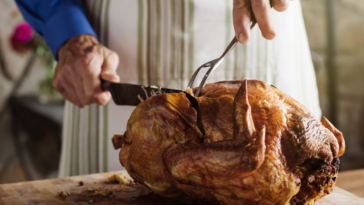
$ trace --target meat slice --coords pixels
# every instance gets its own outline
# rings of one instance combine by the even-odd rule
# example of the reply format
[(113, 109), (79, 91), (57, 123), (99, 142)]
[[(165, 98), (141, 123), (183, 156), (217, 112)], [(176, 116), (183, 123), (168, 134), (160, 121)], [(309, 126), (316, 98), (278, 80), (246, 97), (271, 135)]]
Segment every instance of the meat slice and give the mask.
[(200, 97), (196, 97), (193, 104), (184, 93), (172, 94), (162, 94), (151, 97), (137, 106), (130, 118), (125, 135), (114, 135), (113, 142), (115, 148), (121, 148), (120, 161), (134, 180), (147, 186), (156, 193), (166, 197), (183, 197), (187, 195), (198, 200), (206, 202), (219, 202), (223, 204), (261, 205), (278, 204), (311, 204), (331, 192), (335, 184), (339, 167), (338, 157), (345, 152), (345, 144), (342, 134), (324, 117), (321, 124), (316, 117), (300, 103), (276, 88), (257, 80), (247, 80), (243, 81), (226, 81), (206, 85)]

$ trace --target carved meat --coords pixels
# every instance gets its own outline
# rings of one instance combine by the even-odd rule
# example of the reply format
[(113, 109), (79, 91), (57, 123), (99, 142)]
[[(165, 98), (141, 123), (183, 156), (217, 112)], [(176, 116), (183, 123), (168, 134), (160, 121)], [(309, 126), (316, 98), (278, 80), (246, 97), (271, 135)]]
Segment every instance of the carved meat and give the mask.
[(257, 80), (219, 82), (206, 85), (200, 97), (192, 98), (183, 93), (167, 94), (160, 94), (149, 98), (136, 107), (130, 118), (125, 135), (115, 135), (113, 141), (115, 149), (122, 148), (120, 152), (120, 161), (134, 180), (143, 184), (158, 194), (167, 197), (181, 197), (185, 195), (207, 202), (219, 202), (223, 204), (261, 205), (288, 204), (312, 204), (320, 198), (330, 193), (334, 187), (339, 167), (339, 157), (345, 152), (345, 144), (342, 134), (324, 117), (321, 124), (312, 113), (294, 99), (274, 87)]

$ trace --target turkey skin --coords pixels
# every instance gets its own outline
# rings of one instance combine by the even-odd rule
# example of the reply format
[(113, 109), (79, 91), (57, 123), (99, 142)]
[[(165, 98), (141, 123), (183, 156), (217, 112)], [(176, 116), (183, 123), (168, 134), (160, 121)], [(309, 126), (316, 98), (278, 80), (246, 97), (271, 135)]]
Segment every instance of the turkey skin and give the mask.
[(345, 152), (345, 144), (342, 134), (324, 117), (319, 121), (308, 109), (286, 94), (276, 88), (258, 80), (246, 80), (242, 81), (225, 81), (206, 85), (200, 97), (192, 97), (195, 88), (189, 96), (184, 93), (162, 94), (153, 96), (138, 105), (129, 119), (126, 132), (122, 135), (117, 134), (112, 138), (115, 149), (120, 149), (120, 162), (134, 180), (148, 187), (157, 194), (167, 197), (183, 198), (187, 196), (203, 202), (239, 205), (310, 205), (331, 192), (335, 185), (339, 167), (339, 158)]

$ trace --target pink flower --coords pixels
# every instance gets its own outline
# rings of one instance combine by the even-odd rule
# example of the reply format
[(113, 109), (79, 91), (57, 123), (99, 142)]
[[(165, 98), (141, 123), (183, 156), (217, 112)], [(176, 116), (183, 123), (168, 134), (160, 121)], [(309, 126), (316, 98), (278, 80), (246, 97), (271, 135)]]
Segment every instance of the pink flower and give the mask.
[(33, 29), (25, 22), (22, 23), (18, 25), (17, 26), (14, 32), (12, 39), (15, 41), (22, 43), (26, 43), (32, 40), (33, 36)]
[(15, 51), (19, 53), (23, 53), (33, 48), (34, 44), (33, 37), (33, 30), (26, 22), (20, 23), (22, 24), (17, 25), (12, 36), (10, 38), (10, 42), (12, 47)]

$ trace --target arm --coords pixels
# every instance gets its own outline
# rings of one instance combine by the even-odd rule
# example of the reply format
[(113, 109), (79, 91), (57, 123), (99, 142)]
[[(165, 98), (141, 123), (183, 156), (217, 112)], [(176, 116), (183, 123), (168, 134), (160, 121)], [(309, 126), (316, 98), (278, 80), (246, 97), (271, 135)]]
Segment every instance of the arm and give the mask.
[(21, 12), (26, 20), (46, 41), (56, 59), (59, 48), (68, 40), (73, 37), (83, 34), (88, 34), (96, 37), (96, 35), (88, 21), (85, 15), (85, 11), (82, 2), (78, 0), (15, 0)]
[(46, 42), (51, 49), (53, 54), (58, 61), (53, 80), (53, 86), (59, 92), (68, 100), (81, 108), (93, 103), (104, 105), (110, 100), (111, 96), (109, 92), (105, 92), (101, 90), (100, 78), (113, 82), (119, 82), (119, 76), (115, 73), (119, 62), (117, 54), (100, 44), (86, 17), (83, 5), (80, 0), (15, 0), (20, 10), (27, 21), (39, 34), (43, 36)]
[(249, 41), (250, 35), (250, 31), (251, 9), (254, 13), (263, 37), (269, 40), (273, 39), (276, 35), (273, 23), (273, 20), (271, 12), (271, 6), (278, 11), (284, 11), (288, 8), (289, 4), (289, 0), (234, 0), (233, 5), (233, 20), (235, 32), (237, 38), (240, 43), (245, 44)]

